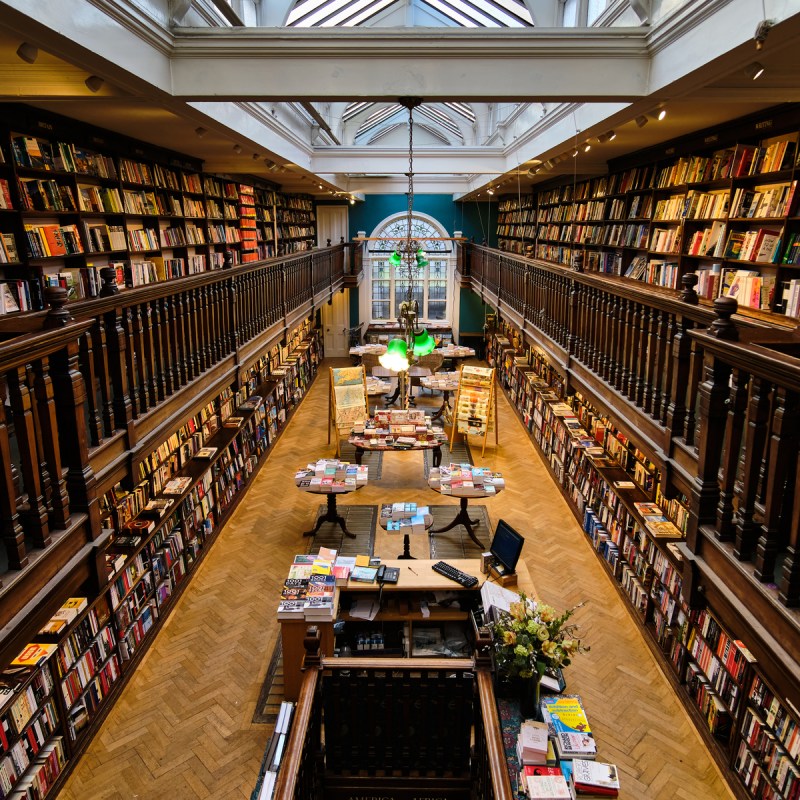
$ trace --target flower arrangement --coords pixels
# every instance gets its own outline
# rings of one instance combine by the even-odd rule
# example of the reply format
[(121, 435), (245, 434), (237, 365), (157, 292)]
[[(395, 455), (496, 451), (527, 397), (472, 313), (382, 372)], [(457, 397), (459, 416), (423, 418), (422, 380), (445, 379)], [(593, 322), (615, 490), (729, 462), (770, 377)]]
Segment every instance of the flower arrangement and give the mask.
[(490, 625), (493, 635), (495, 651), (495, 664), (499, 676), (506, 678), (541, 678), (547, 670), (568, 666), (575, 654), (589, 651), (589, 647), (583, 645), (578, 637), (578, 626), (566, 623), (583, 603), (561, 613), (551, 606), (536, 602), (520, 592), (519, 601), (511, 603), (509, 612), (501, 612), (498, 620)]

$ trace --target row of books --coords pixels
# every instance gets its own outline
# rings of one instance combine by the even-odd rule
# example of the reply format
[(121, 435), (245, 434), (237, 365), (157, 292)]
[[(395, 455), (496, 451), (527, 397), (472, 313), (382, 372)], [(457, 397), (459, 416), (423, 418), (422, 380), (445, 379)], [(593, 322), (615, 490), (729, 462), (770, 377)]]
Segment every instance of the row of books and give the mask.
[(483, 467), (479, 467), (466, 463), (452, 463), (431, 468), (428, 481), (431, 487), (440, 491), (443, 495), (450, 494), (457, 496), (476, 496), (481, 497), (490, 496), (505, 488), (505, 482), (502, 474)]
[(306, 468), (297, 471), (295, 475), (295, 482), (298, 488), (304, 491), (317, 492), (331, 492), (336, 493), (353, 491), (362, 486), (366, 485), (368, 481), (368, 467), (354, 464), (336, 459), (321, 459), (314, 463), (309, 463)]

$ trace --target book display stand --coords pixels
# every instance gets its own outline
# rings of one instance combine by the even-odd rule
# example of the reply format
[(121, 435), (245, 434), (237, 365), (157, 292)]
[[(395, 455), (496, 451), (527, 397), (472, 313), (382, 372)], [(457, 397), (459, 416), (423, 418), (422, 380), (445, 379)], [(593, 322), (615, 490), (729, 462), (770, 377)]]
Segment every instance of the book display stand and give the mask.
[[(379, 517), (379, 525), (386, 530), (395, 530), (402, 531), (404, 535), (403, 542), (403, 552), (397, 556), (397, 560), (416, 560), (410, 553), (410, 533), (418, 533), (421, 526), (425, 533), (433, 526), (433, 516), (429, 512), (428, 507), (419, 507), (414, 503), (399, 503), (382, 505)], [(398, 506), (406, 507), (398, 511)]]
[(354, 423), (362, 421), (369, 416), (365, 370), (363, 366), (336, 368), (330, 368), (330, 389), (328, 435), (328, 444), (330, 444), (331, 426), (336, 429), (336, 455), (340, 455), (340, 437), (349, 433)]
[(452, 450), (456, 432), (466, 435), (475, 435), (483, 438), (481, 454), (483, 456), (489, 431), (493, 428), (495, 433), (495, 444), (498, 444), (496, 404), (496, 394), (493, 368), (488, 368), (464, 365), (461, 369), (461, 376), (456, 398), (455, 413), (455, 423), (452, 430), (450, 446)]

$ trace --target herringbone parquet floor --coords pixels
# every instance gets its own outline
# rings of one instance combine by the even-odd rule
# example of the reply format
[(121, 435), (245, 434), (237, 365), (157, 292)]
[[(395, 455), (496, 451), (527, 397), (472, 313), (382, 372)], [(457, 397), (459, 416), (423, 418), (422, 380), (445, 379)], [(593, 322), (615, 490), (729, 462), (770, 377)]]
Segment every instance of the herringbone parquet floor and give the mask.
[[(63, 800), (172, 800), (249, 798), (271, 728), (251, 721), (278, 629), (274, 616), (277, 595), (293, 555), (308, 548), (300, 533), (311, 527), (320, 498), (297, 491), (292, 480), (296, 467), (334, 452), (326, 443), (328, 382), (323, 371), (282, 436), (245, 499), (206, 558), (60, 795)], [(570, 690), (583, 695), (602, 758), (620, 765), (623, 800), (718, 800), (732, 797), (676, 697), (661, 673), (635, 625), (502, 393), (499, 402), (499, 449), (488, 443), (484, 460), (474, 447), (475, 462), (503, 472), (509, 489), (486, 503), (493, 524), (502, 516), (527, 538), (523, 556), (541, 598), (560, 607), (588, 601), (575, 615), (591, 653), (578, 657), (566, 672)], [(422, 455), (414, 452), (385, 455), (383, 477), (342, 503), (375, 504), (392, 500), (441, 505), (450, 502), (427, 489), (422, 475)], [(375, 553), (394, 558), (402, 548), (399, 539), (379, 530)], [(427, 536), (412, 537), (412, 554), (427, 558)]]

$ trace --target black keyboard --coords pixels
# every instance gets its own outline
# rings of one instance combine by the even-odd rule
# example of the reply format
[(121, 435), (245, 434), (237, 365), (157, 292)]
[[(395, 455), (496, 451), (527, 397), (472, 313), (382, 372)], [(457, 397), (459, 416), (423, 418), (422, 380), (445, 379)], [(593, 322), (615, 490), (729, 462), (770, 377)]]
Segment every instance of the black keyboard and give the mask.
[(440, 561), (432, 566), (432, 569), (438, 573), (458, 583), (465, 588), (471, 588), (479, 582), (477, 577), (470, 575), (443, 561)]

